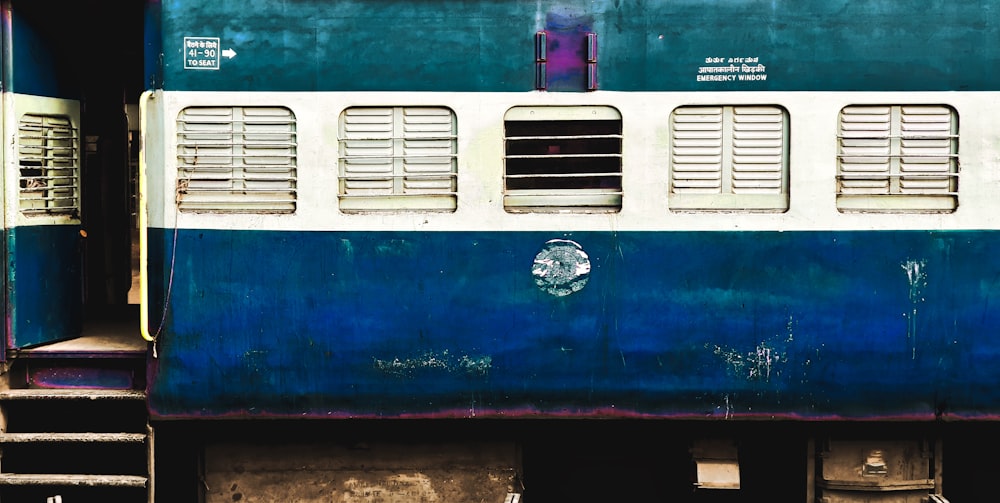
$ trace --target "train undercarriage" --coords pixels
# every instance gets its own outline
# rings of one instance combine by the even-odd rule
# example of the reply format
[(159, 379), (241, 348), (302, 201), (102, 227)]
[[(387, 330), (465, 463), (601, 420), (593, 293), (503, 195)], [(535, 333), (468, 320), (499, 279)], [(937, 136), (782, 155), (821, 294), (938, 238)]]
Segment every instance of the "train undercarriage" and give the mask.
[(241, 423), (209, 426), (175, 423), (163, 425), (158, 438), (175, 437), (180, 441), (170, 443), (171, 455), (187, 459), (188, 473), (181, 478), (198, 481), (205, 501), (279, 501), (282, 494), (293, 494), (297, 501), (669, 501), (714, 502), (749, 501), (803, 501), (809, 503), (913, 503), (975, 500), (990, 492), (988, 475), (997, 465), (977, 453), (994, 445), (983, 425), (876, 423), (823, 425), (780, 422), (726, 424), (648, 420), (376, 420), (372, 421)]
[(5, 369), (0, 400), (0, 496), (16, 501), (200, 501), (204, 503), (242, 501), (434, 502), (613, 501), (621, 500), (718, 502), (743, 501), (802, 501), (808, 503), (931, 503), (975, 501), (992, 491), (991, 475), (1000, 466), (993, 453), (1000, 445), (991, 423), (962, 421), (847, 421), (729, 420), (501, 418), (400, 419), (149, 420), (144, 404), (144, 347), (106, 334), (21, 352)]

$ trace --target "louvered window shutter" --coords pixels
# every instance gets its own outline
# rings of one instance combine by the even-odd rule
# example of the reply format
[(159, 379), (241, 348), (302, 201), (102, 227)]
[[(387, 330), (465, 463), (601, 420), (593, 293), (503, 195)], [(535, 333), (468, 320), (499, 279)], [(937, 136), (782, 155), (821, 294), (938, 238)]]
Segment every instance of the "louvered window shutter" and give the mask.
[(782, 211), (788, 208), (787, 114), (782, 108), (763, 106), (713, 106), (709, 107), (682, 107), (675, 109), (671, 117), (671, 170), (669, 204), (672, 209), (685, 210), (739, 210)]
[(188, 212), (239, 213), (291, 213), (295, 211), (297, 188), (296, 157), (296, 130), (295, 117), (289, 109), (280, 107), (189, 107), (180, 112), (177, 125), (178, 145), (177, 204), (180, 211)]
[(20, 118), (18, 129), (19, 209), (24, 215), (65, 215), (78, 216), (80, 208), (80, 186), (79, 129), (74, 126), (68, 117), (60, 116), (26, 114)]
[(931, 105), (903, 106), (852, 106), (844, 108), (840, 115), (837, 207), (843, 210), (886, 211), (950, 211), (957, 207), (957, 130), (955, 112), (948, 107)]
[(450, 109), (436, 107), (356, 107), (345, 110), (341, 117), (340, 136), (340, 208), (345, 211), (413, 210), (454, 211), (457, 206), (457, 143), (455, 115)]

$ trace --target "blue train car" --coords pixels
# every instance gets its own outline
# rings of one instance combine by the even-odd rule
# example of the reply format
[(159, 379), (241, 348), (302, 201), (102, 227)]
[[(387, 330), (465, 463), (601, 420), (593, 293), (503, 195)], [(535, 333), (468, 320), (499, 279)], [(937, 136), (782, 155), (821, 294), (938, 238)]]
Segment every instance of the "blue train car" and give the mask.
[[(149, 409), (154, 420), (258, 419), (635, 418), (687, 421), (764, 419), (801, 425), (886, 421), (994, 420), (1000, 412), (1000, 367), (995, 366), (1000, 235), (997, 218), (1000, 27), (995, 2), (771, 1), (308, 1), (194, 2), (175, 0), (151, 3), (143, 134), (143, 330), (155, 349), (149, 367)], [(931, 475), (880, 486), (863, 477), (886, 476), (884, 455), (920, 459), (896, 444), (878, 447), (839, 444), (865, 453), (861, 478), (824, 471), (828, 501), (851, 501), (857, 486), (901, 489), (907, 501), (925, 501), (940, 483)]]

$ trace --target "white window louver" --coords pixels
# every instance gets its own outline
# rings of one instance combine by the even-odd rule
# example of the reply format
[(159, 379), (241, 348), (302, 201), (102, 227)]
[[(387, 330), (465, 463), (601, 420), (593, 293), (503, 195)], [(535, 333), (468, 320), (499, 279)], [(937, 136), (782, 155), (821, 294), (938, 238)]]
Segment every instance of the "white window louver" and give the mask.
[(283, 107), (224, 107), (189, 107), (180, 112), (177, 125), (177, 204), (180, 211), (191, 212), (239, 213), (293, 213), (296, 207), (297, 171), (296, 121), (292, 111)]
[(782, 108), (767, 106), (693, 106), (676, 108), (671, 115), (671, 166), (669, 204), (672, 209), (687, 210), (739, 210), (782, 211), (788, 209), (788, 137), (787, 114)]
[(957, 206), (957, 120), (953, 110), (945, 106), (926, 105), (898, 106), (848, 106), (841, 111), (838, 144), (838, 209), (845, 210), (886, 211), (953, 211)]
[(457, 143), (455, 114), (449, 109), (441, 107), (354, 107), (343, 111), (340, 123), (339, 195), (341, 210), (346, 211), (420, 210), (427, 211), (454, 211), (457, 206)]
[(18, 133), (19, 197), (19, 210), (26, 215), (68, 215), (78, 218), (80, 207), (80, 186), (79, 131), (66, 116), (57, 116), (26, 114), (20, 118)]

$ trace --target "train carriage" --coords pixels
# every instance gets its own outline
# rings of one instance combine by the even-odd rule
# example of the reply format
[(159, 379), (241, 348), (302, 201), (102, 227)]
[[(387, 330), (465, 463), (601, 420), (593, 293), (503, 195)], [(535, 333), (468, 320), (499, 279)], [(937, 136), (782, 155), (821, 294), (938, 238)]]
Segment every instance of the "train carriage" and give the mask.
[[(657, 425), (698, 423), (694, 464), (703, 469), (714, 456), (735, 459), (715, 438), (732, 436), (731, 424), (789, 423), (810, 439), (846, 422), (867, 425), (824, 445), (834, 453), (806, 492), (833, 501), (926, 501), (941, 497), (940, 445), (931, 433), (944, 420), (991, 421), (998, 413), (994, 297), (998, 238), (994, 191), (1000, 179), (996, 151), (998, 32), (992, 2), (490, 2), (174, 2), (151, 3), (148, 90), (143, 99), (143, 330), (153, 347), (149, 370), (149, 411), (154, 421), (206, 424), (234, 418), (259, 435), (267, 419), (406, 419), (416, 424), (461, 419), (486, 425), (546, 418), (648, 419)], [(891, 434), (854, 444), (872, 423), (918, 425), (902, 439)], [(700, 487), (740, 487), (726, 470), (720, 482), (699, 471)], [(246, 454), (208, 449), (220, 465)], [(837, 464), (859, 452), (859, 475)], [(886, 465), (914, 468), (901, 475)]]

